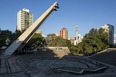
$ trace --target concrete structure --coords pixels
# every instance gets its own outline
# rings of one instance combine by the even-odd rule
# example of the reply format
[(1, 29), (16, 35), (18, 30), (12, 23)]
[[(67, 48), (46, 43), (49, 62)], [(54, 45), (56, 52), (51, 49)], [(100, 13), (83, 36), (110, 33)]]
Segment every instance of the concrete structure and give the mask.
[(51, 56), (56, 57), (57, 57), (61, 58), (65, 56), (70, 54), (70, 52), (68, 48), (69, 47), (39, 47), (38, 56), (53, 57)]
[(28, 29), (15, 40), (6, 50), (3, 54), (4, 55), (11, 55), (17, 50), (21, 50), (24, 46), (31, 38), (34, 34), (40, 27), (45, 21), (53, 12), (55, 10), (56, 11), (58, 7), (59, 9), (59, 6), (57, 2), (55, 2), (48, 10), (35, 21)]
[(59, 36), (58, 33), (53, 33), (57, 36)]
[(45, 35), (43, 34), (42, 35), (45, 39)]
[(102, 28), (106, 30), (104, 31), (108, 33), (108, 40), (109, 44), (112, 44), (113, 46), (114, 42), (114, 26), (109, 24), (107, 24), (101, 27)]
[(77, 45), (78, 44), (77, 35), (78, 31), (78, 27), (76, 25), (76, 36), (74, 41), (74, 45)]
[(78, 43), (82, 42), (83, 36), (80, 35), (82, 34), (78, 34), (77, 39), (78, 39)]
[(29, 12), (29, 10), (24, 8), (24, 9), (19, 11), (17, 14), (17, 30), (22, 31), (20, 32), (24, 32), (28, 27), (32, 25), (33, 21), (33, 14)]
[(74, 39), (70, 37), (70, 41), (72, 45), (74, 43)]
[(62, 37), (64, 39), (68, 39), (68, 30), (65, 28), (64, 28), (60, 30), (60, 37)]
[[(54, 53), (54, 49), (55, 49), (55, 53), (59, 56), (58, 54), (61, 53), (60, 55), (62, 55), (62, 50), (61, 52), (59, 47), (57, 51), (55, 48), (51, 48), (53, 50), (49, 51), (52, 53), (48, 55), (46, 54), (49, 52), (43, 51), (42, 55), (23, 55), (7, 56), (1, 58), (0, 71), (0, 77), (68, 77), (66, 76), (71, 77), (116, 77), (116, 67), (108, 64), (104, 63), (89, 59), (87, 57), (77, 56), (65, 55), (64, 57), (60, 58), (56, 56), (54, 58), (55, 54), (50, 51), (53, 51)], [(115, 61), (111, 61), (114, 62), (115, 64)], [(65, 50), (64, 53), (66, 53)], [(114, 60), (116, 59), (114, 58), (113, 58)]]
[(74, 40), (74, 45), (76, 46), (78, 44), (78, 40)]
[(116, 46), (116, 34), (114, 34), (114, 43)]
[(82, 42), (83, 36), (82, 38), (81, 34), (77, 34), (78, 33), (78, 29), (76, 25), (76, 35), (74, 42), (74, 45), (76, 45), (81, 42)]
[(41, 33), (43, 32), (39, 29), (40, 30), (38, 30), (35, 32), (41, 34), (45, 39), (45, 35)]

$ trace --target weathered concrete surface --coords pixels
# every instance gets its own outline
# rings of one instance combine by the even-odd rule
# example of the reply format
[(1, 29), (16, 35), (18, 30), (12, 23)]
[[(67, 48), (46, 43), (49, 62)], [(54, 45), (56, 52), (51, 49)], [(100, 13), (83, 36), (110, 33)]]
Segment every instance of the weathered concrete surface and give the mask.
[(39, 47), (38, 55), (43, 56), (51, 57), (51, 56), (55, 57), (59, 57), (62, 58), (62, 57), (70, 54), (70, 52), (68, 48), (69, 47), (41, 47), (40, 49)]
[(106, 51), (101, 52), (89, 57), (91, 59), (102, 62), (116, 66), (116, 48), (109, 48), (105, 50)]
[[(69, 71), (80, 72), (81, 69), (89, 70), (94, 69), (102, 67), (97, 65), (96, 65), (92, 63), (86, 61), (85, 58), (77, 56), (64, 56), (63, 58), (53, 57), (37, 56), (39, 55), (34, 56), (36, 55), (19, 55), (15, 56), (11, 56), (5, 57), (0, 58), (2, 59), (0, 70), (6, 72), (1, 72), (0, 75), (0, 77), (78, 77), (76, 76), (81, 77), (108, 77), (113, 76), (111, 77), (116, 77), (116, 68), (115, 66), (113, 67), (108, 66), (108, 69), (103, 70), (98, 72), (93, 73), (87, 72), (82, 73), (84, 74), (76, 74), (65, 72), (58, 70), (59, 69), (64, 69)], [(8, 73), (7, 71), (6, 71), (8, 69), (9, 69), (12, 71)], [(7, 63), (3, 60), (7, 60), (8, 64), (9, 65), (4, 64)], [(2, 70), (1, 69), (1, 68), (5, 68), (7, 69), (5, 70)]]

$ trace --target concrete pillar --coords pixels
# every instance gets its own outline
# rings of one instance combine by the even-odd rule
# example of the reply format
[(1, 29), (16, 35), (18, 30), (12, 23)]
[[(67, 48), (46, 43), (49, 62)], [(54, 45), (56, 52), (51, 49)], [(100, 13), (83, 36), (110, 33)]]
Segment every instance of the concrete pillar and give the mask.
[(59, 6), (57, 2), (56, 2), (45, 12), (44, 13), (44, 14), (39, 17), (27, 30), (14, 41), (6, 50), (3, 54), (4, 55), (12, 55), (15, 51), (16, 50), (21, 50), (24, 46), (31, 38), (38, 29), (39, 27), (40, 29), (40, 27), (45, 21), (53, 12), (55, 9), (55, 12), (58, 7), (59, 9)]

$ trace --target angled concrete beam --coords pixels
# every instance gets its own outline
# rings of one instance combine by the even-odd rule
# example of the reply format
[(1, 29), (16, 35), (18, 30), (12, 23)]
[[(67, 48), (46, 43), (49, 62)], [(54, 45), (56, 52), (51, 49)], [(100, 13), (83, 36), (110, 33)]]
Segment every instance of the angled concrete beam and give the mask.
[(3, 54), (4, 55), (11, 55), (17, 50), (19, 50), (23, 48), (24, 46), (31, 38), (38, 29), (39, 27), (40, 29), (40, 27), (45, 21), (53, 12), (55, 10), (56, 11), (58, 7), (59, 9), (59, 6), (57, 2), (55, 2), (51, 7), (38, 18), (27, 30), (14, 41), (6, 50)]

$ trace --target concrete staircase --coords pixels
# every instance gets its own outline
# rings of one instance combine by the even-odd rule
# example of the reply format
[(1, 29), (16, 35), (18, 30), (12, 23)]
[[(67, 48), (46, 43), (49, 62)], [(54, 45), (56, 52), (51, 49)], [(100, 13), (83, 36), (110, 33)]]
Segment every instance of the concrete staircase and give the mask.
[[(45, 56), (46, 54), (45, 55), (42, 53), (43, 56), (34, 55), (30, 54), (26, 55), (22, 55), (8, 56), (0, 58), (0, 77), (21, 77), (21, 74), (24, 77), (48, 77), (49, 74), (49, 77), (53, 77), (57, 75), (59, 75), (58, 77), (61, 77), (60, 75), (61, 75), (63, 76), (62, 77), (64, 77), (63, 75), (67, 74), (65, 75), (68, 75), (66, 77), (69, 75), (71, 76), (69, 77), (73, 76), (72, 75), (72, 73), (80, 75), (80, 74), (82, 75), (86, 75), (86, 74), (88, 75), (94, 73), (95, 73), (97, 77), (97, 74), (102, 74), (102, 73), (106, 74), (107, 72), (110, 73), (115, 73), (115, 69), (113, 66), (114, 69), (110, 69), (109, 67), (105, 67), (107, 66), (100, 63), (99, 62), (94, 64), (90, 58), (91, 61), (87, 61), (86, 58), (85, 58), (78, 56), (72, 56), (70, 55), (62, 57), (64, 58), (60, 58), (54, 57), (56, 58), (52, 58), (48, 57), (51, 55), (47, 56)], [(17, 75), (17, 76), (14, 75), (18, 74)], [(71, 74), (69, 74), (70, 72)], [(109, 69), (111, 70), (108, 70)]]
[(110, 49), (112, 48), (108, 49), (108, 50), (101, 53), (99, 53), (95, 55), (89, 57), (89, 58), (94, 60), (103, 62), (109, 64), (116, 66), (116, 49)]
[(32, 61), (36, 61), (31, 57), (32, 58), (28, 58), (25, 56), (8, 56), (1, 58), (0, 69), (0, 74), (9, 74), (22, 72), (31, 73), (36, 73), (37, 72), (36, 68), (31, 67), (30, 64)]
[(23, 70), (21, 68), (15, 60), (17, 58), (13, 57), (8, 56), (10, 57), (1, 58), (1, 62), (0, 66), (1, 64), (0, 69), (0, 74), (9, 73), (7, 74), (12, 73), (21, 72)]

